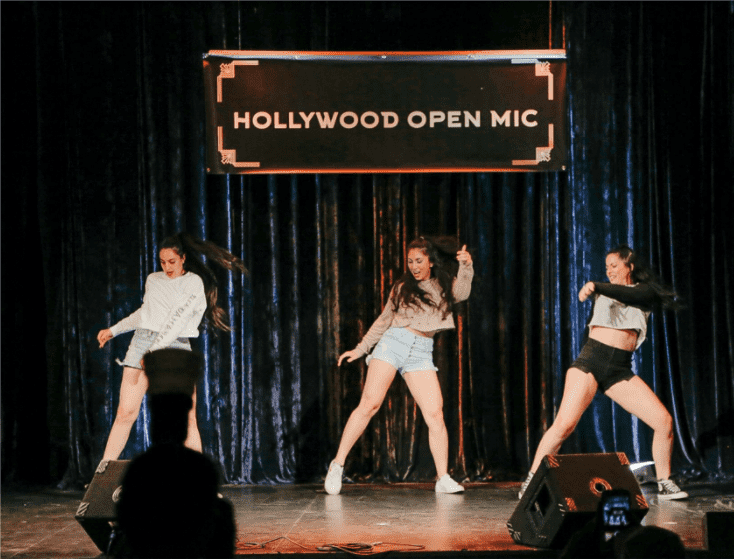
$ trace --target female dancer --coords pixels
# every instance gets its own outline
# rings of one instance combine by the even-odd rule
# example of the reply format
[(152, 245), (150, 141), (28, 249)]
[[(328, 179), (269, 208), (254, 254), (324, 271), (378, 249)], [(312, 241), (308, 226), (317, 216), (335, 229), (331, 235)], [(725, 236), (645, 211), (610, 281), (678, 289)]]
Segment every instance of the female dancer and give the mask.
[(335, 459), (331, 462), (325, 481), (325, 492), (334, 495), (341, 491), (343, 468), (347, 455), (381, 405), (397, 371), (400, 371), (418, 405), (429, 428), (429, 443), (436, 467), (438, 478), (435, 488), (436, 493), (455, 493), (465, 490), (447, 474), (448, 460), (448, 436), (443, 417), (441, 391), (432, 357), (433, 337), (439, 331), (454, 328), (452, 305), (469, 297), (473, 272), (472, 260), (464, 245), (460, 250), (457, 240), (450, 238), (427, 238), (421, 237), (408, 245), (407, 263), (409, 270), (393, 286), (387, 305), (359, 344), (339, 357), (338, 366), (346, 358), (349, 363), (366, 354), (377, 344), (373, 353), (367, 357), (368, 372), (360, 403), (351, 415), (345, 427)]
[(598, 388), (623, 408), (643, 421), (654, 430), (652, 452), (658, 478), (659, 499), (664, 500), (687, 498), (687, 494), (670, 479), (670, 466), (673, 444), (673, 427), (671, 415), (644, 381), (631, 371), (632, 354), (646, 338), (648, 317), (654, 307), (673, 308), (677, 306), (675, 293), (660, 283), (653, 273), (637, 260), (636, 255), (628, 246), (620, 245), (606, 255), (606, 273), (610, 283), (587, 282), (579, 292), (579, 300), (583, 302), (590, 296), (594, 296), (594, 306), (588, 326), (590, 330), (588, 340), (567, 372), (563, 396), (555, 421), (541, 439), (528, 475), (521, 487), (519, 497), (523, 495), (543, 458), (558, 451), (564, 441), (574, 430), (583, 413), (590, 404)]
[[(197, 337), (199, 324), (204, 317), (208, 325), (229, 332), (225, 311), (217, 305), (218, 292), (214, 272), (200, 260), (202, 255), (231, 271), (246, 271), (242, 261), (224, 249), (209, 241), (203, 241), (185, 233), (179, 233), (162, 241), (159, 254), (162, 271), (147, 276), (143, 305), (136, 311), (110, 328), (101, 330), (97, 337), (101, 348), (113, 337), (131, 330), (135, 331), (124, 360), (117, 362), (124, 367), (118, 409), (104, 452), (103, 460), (116, 460), (124, 449), (132, 426), (137, 418), (148, 386), (147, 378), (143, 372), (142, 358), (145, 353), (168, 347), (191, 350), (189, 339)], [(185, 446), (201, 452), (202, 445), (196, 421), (196, 392), (194, 392), (192, 409), (189, 414), (188, 435)]]

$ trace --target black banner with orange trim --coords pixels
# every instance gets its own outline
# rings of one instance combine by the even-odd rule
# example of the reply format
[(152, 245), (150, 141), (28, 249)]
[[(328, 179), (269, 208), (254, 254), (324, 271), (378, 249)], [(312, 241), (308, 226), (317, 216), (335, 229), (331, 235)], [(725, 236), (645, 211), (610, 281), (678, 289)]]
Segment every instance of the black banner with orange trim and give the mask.
[(498, 51), (435, 53), (378, 53), (211, 51), (204, 56), (204, 75), (206, 95), (207, 172), (217, 174), (268, 173), (293, 173), (547, 171), (565, 170), (568, 157), (565, 50), (540, 51)]

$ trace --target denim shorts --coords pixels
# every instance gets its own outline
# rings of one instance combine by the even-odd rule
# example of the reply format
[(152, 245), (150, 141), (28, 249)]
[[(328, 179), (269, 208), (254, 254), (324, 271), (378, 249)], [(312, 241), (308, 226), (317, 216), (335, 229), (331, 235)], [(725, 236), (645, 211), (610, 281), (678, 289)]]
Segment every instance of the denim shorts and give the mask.
[(576, 360), (572, 363), (571, 368), (576, 368), (593, 375), (597, 382), (599, 390), (603, 393), (618, 382), (629, 380), (635, 376), (631, 368), (632, 352), (612, 347), (591, 338), (585, 344)]
[[(118, 364), (127, 367), (141, 369), (140, 362), (147, 351), (153, 343), (159, 333), (145, 329), (136, 329), (125, 356), (124, 360), (115, 359)], [(191, 351), (191, 346), (188, 338), (178, 338), (166, 347), (176, 349), (182, 349)]]
[(366, 359), (367, 365), (373, 359), (377, 359), (393, 366), (403, 375), (408, 372), (415, 371), (438, 371), (432, 360), (433, 338), (421, 336), (414, 333), (406, 328), (389, 328), (384, 334), (371, 353)]

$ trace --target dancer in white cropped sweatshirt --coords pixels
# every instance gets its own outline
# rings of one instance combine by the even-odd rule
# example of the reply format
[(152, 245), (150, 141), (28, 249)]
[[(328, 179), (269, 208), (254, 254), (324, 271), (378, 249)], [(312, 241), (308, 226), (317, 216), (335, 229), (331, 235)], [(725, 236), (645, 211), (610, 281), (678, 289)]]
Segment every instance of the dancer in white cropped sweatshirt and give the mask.
[[(189, 338), (197, 338), (202, 318), (211, 327), (226, 331), (230, 330), (224, 310), (217, 306), (217, 282), (213, 271), (200, 260), (202, 255), (231, 271), (246, 271), (242, 261), (224, 249), (209, 241), (202, 241), (184, 232), (165, 239), (161, 244), (159, 254), (162, 271), (150, 274), (146, 280), (143, 304), (138, 310), (109, 328), (101, 330), (97, 337), (101, 348), (114, 336), (135, 330), (125, 358), (116, 362), (124, 367), (118, 409), (104, 452), (103, 460), (116, 460), (126, 445), (132, 426), (138, 417), (143, 398), (148, 388), (147, 378), (143, 372), (142, 357), (146, 353), (165, 348), (191, 349)], [(194, 391), (186, 446), (201, 452), (202, 445), (196, 421), (196, 393)]]

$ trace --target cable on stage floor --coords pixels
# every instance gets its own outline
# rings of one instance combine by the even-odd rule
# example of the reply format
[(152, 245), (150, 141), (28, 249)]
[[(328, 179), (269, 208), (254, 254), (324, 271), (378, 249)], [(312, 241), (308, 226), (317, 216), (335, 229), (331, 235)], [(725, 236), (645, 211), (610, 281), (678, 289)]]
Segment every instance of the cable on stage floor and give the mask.
[[(371, 544), (357, 543), (348, 543), (328, 544), (317, 547), (317, 551), (340, 551), (355, 555), (373, 555), (387, 553), (392, 551), (423, 550), (426, 546), (415, 544), (402, 544), (387, 542), (376, 542)], [(394, 546), (393, 549), (380, 550), (374, 549), (380, 546)], [(405, 549), (394, 549), (394, 548), (407, 548)]]
[(253, 542), (236, 542), (236, 548), (241, 549), (263, 549), (270, 543), (283, 539), (300, 547), (309, 550), (313, 551), (314, 549), (304, 546), (297, 542), (296, 542), (285, 536), (280, 536), (261, 543)]
[[(416, 544), (403, 544), (388, 542), (376, 542), (371, 544), (363, 543), (333, 543), (325, 544), (312, 548), (303, 545), (285, 536), (280, 536), (261, 543), (255, 542), (237, 542), (236, 547), (239, 549), (264, 549), (269, 544), (282, 539), (309, 551), (330, 552), (335, 552), (339, 551), (354, 555), (358, 555), (362, 556), (386, 553), (392, 551), (415, 550), (420, 550), (425, 549), (425, 546)], [(392, 549), (378, 550), (376, 548), (382, 546), (392, 546)]]

